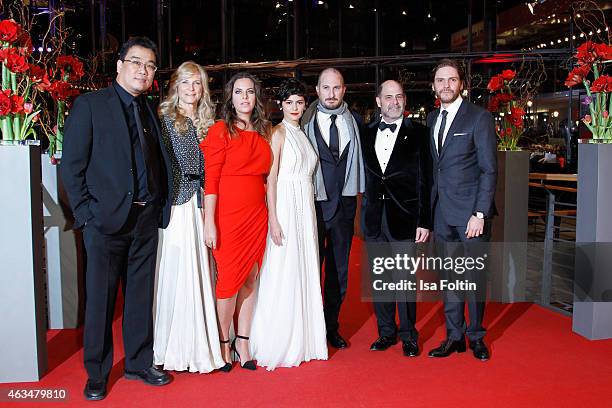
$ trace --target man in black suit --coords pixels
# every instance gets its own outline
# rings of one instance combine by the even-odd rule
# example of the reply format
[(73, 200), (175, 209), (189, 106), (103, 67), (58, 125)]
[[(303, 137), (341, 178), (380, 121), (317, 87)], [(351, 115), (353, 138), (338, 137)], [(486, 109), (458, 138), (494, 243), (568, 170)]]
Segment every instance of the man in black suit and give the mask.
[(354, 230), (354, 222), (357, 204), (356, 196), (364, 191), (365, 186), (364, 173), (359, 134), (359, 122), (343, 100), (346, 88), (342, 74), (336, 68), (327, 68), (320, 73), (316, 88), (319, 101), (310, 114), (302, 118), (305, 132), (318, 155), (319, 159), (314, 177), (315, 193), (315, 205), (317, 220), (320, 262), (325, 264), (324, 295), (324, 309), (328, 342), (333, 348), (346, 348), (348, 344), (339, 333), (339, 313), (348, 286), (349, 257)]
[[(365, 238), (367, 242), (412, 242), (419, 243), (427, 241), (431, 227), (431, 209), (430, 205), (431, 183), (431, 158), (429, 148), (429, 133), (426, 127), (403, 117), (406, 98), (401, 84), (396, 81), (389, 80), (382, 83), (378, 90), (376, 101), (381, 111), (381, 117), (363, 130), (361, 141), (366, 173), (366, 188), (362, 203), (362, 218)], [(418, 355), (418, 333), (415, 327), (416, 317), (416, 304), (409, 294), (398, 301), (390, 301), (385, 294), (381, 300), (374, 299), (374, 306), (377, 319), (379, 337), (371, 346), (371, 350), (382, 351), (397, 343), (398, 333), (403, 344), (403, 351), (406, 356), (414, 357)], [(398, 332), (395, 319), (397, 306), (400, 324)]]
[(156, 70), (157, 46), (146, 37), (132, 37), (122, 46), (116, 68), (117, 72), (116, 80), (107, 88), (83, 95), (76, 99), (66, 123), (64, 149), (60, 167), (61, 175), (75, 218), (74, 228), (82, 228), (87, 257), (86, 282), (86, 302), (84, 336), (84, 364), (89, 377), (83, 393), (88, 400), (100, 400), (106, 396), (106, 386), (113, 362), (112, 324), (118, 283), (122, 281), (124, 299), (123, 322), (123, 336), (125, 352), (125, 378), (141, 380), (152, 385), (166, 385), (170, 380), (169, 375), (152, 366), (153, 349), (152, 312), (155, 268), (159, 226), (164, 228), (168, 225), (171, 201), (167, 197), (171, 184), (170, 162), (161, 140), (161, 132), (155, 111), (142, 94), (151, 87)]
[[(432, 198), (434, 222), (434, 238), (437, 243), (452, 242), (462, 242), (468, 251), (476, 246), (467, 243), (487, 242), (490, 238), (490, 219), (495, 213), (494, 198), (497, 174), (496, 137), (493, 118), (489, 112), (461, 98), (464, 84), (464, 72), (460, 64), (452, 60), (444, 59), (434, 68), (433, 89), (442, 106), (428, 115), (427, 123), (431, 130), (431, 152), (433, 159), (433, 179)], [(468, 335), (470, 348), (476, 358), (484, 361), (490, 357), (483, 339), (486, 330), (482, 326), (485, 304), (483, 297), (486, 292), (483, 282), (479, 282), (478, 293), (471, 292), (460, 295), (450, 292), (445, 293), (445, 312), (447, 337), (439, 347), (430, 351), (429, 357), (448, 357), (452, 352), (466, 352), (464, 333)], [(467, 297), (470, 321), (467, 327), (464, 315), (464, 301), (462, 296)]]

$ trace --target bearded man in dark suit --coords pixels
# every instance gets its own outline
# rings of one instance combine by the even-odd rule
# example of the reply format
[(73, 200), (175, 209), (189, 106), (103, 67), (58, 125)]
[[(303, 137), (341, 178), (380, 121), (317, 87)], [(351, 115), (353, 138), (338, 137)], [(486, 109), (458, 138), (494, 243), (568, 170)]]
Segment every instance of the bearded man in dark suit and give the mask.
[[(430, 144), (433, 163), (433, 179), (432, 198), (434, 222), (434, 238), (437, 243), (458, 242), (468, 250), (490, 240), (490, 219), (495, 213), (494, 197), (497, 177), (497, 158), (496, 137), (493, 118), (488, 111), (461, 98), (465, 80), (462, 66), (454, 60), (444, 59), (434, 69), (432, 87), (442, 106), (428, 115), (427, 124), (431, 130)], [(466, 351), (465, 334), (469, 339), (469, 346), (476, 358), (485, 362), (489, 357), (489, 352), (483, 340), (486, 331), (482, 325), (484, 315), (486, 287), (481, 275), (471, 280), (478, 283), (477, 293), (445, 293), (445, 314), (447, 337), (439, 347), (430, 351), (429, 357), (446, 357), (453, 353)], [(464, 318), (465, 298), (467, 298), (470, 322), (468, 326)]]
[[(361, 133), (362, 149), (366, 173), (366, 187), (362, 205), (362, 222), (365, 240), (370, 243), (426, 242), (431, 228), (430, 198), (431, 190), (431, 158), (429, 150), (429, 133), (428, 128), (403, 117), (406, 97), (401, 84), (393, 80), (382, 82), (378, 90), (376, 100), (381, 112), (380, 118), (369, 125)], [(379, 337), (371, 346), (371, 350), (382, 351), (397, 343), (398, 334), (402, 341), (404, 356), (415, 357), (419, 354), (418, 333), (416, 327), (416, 306), (415, 299), (411, 299), (409, 295), (391, 302), (385, 294), (381, 299), (373, 299), (378, 328)], [(399, 332), (395, 321), (396, 308), (399, 315)]]

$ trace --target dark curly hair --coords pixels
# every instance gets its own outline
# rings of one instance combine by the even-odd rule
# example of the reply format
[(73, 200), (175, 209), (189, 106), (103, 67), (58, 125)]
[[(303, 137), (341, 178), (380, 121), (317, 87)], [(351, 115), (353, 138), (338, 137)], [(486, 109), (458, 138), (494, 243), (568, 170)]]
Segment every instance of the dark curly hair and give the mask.
[(294, 78), (288, 78), (281, 83), (277, 92), (276, 97), (281, 103), (290, 98), (290, 96), (295, 95), (303, 97), (306, 99), (307, 94), (307, 90), (306, 85), (302, 82)]
[(271, 135), (271, 125), (266, 116), (263, 91), (260, 81), (253, 75), (247, 72), (239, 72), (232, 76), (225, 86), (221, 112), (221, 117), (226, 124), (231, 136), (235, 136), (237, 133), (236, 124), (241, 122), (246, 128), (247, 124), (237, 116), (232, 103), (232, 97), (235, 82), (240, 79), (250, 79), (254, 85), (256, 101), (255, 106), (251, 115), (251, 123), (254, 129), (268, 141)]

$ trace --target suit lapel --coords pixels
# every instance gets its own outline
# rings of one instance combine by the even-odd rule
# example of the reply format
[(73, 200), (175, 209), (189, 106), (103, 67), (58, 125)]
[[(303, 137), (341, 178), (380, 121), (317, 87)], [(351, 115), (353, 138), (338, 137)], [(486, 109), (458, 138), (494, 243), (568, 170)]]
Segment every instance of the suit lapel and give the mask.
[(106, 100), (108, 108), (110, 112), (117, 131), (116, 134), (117, 135), (116, 140), (122, 148), (118, 149), (128, 155), (128, 160), (131, 160), (131, 140), (124, 112), (122, 108), (122, 103), (114, 88), (111, 86), (107, 88), (107, 96)]
[(449, 128), (444, 141), (440, 154), (440, 158), (443, 156), (448, 146), (451, 142), (456, 129), (462, 121), (462, 117), (465, 113), (467, 105), (463, 99), (461, 104)]
[(438, 153), (436, 145), (434, 132), (435, 130), (435, 126), (440, 110), (438, 109), (433, 111), (431, 115), (431, 119), (430, 123), (428, 123), (430, 135), (430, 149), (432, 153), (432, 157), (435, 159), (439, 158), (438, 157)]
[(389, 160), (386, 167), (385, 172), (386, 173), (393, 169), (395, 162), (401, 159), (402, 155), (400, 151), (407, 142), (412, 128), (412, 124), (409, 119), (405, 119), (401, 123)]
[(372, 170), (381, 175), (383, 174), (376, 152), (375, 148), (375, 144), (378, 130), (378, 125), (381, 119), (369, 125), (367, 129), (366, 136), (364, 142), (365, 146), (361, 146), (363, 147), (367, 156), (367, 163), (371, 163)]

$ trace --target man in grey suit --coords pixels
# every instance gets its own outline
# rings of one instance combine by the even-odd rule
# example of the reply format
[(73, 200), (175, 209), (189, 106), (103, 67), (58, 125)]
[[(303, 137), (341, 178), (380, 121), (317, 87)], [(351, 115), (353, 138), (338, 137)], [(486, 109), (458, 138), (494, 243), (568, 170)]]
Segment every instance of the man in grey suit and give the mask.
[[(433, 90), (441, 102), (441, 108), (429, 113), (427, 120), (431, 135), (430, 144), (433, 161), (433, 176), (432, 199), (434, 222), (434, 238), (437, 243), (456, 242), (468, 243), (487, 242), (490, 238), (490, 219), (495, 213), (494, 199), (497, 171), (496, 137), (493, 118), (489, 112), (461, 98), (464, 85), (464, 71), (458, 62), (443, 58), (434, 70)], [(482, 325), (485, 305), (482, 293), (486, 288), (480, 286), (477, 293), (445, 293), (445, 314), (447, 337), (439, 347), (430, 351), (429, 357), (447, 357), (453, 352), (466, 352), (465, 333), (468, 337), (470, 348), (477, 359), (484, 361), (489, 359), (489, 352), (483, 340), (485, 330)], [(465, 323), (463, 294), (468, 299), (469, 325)]]

